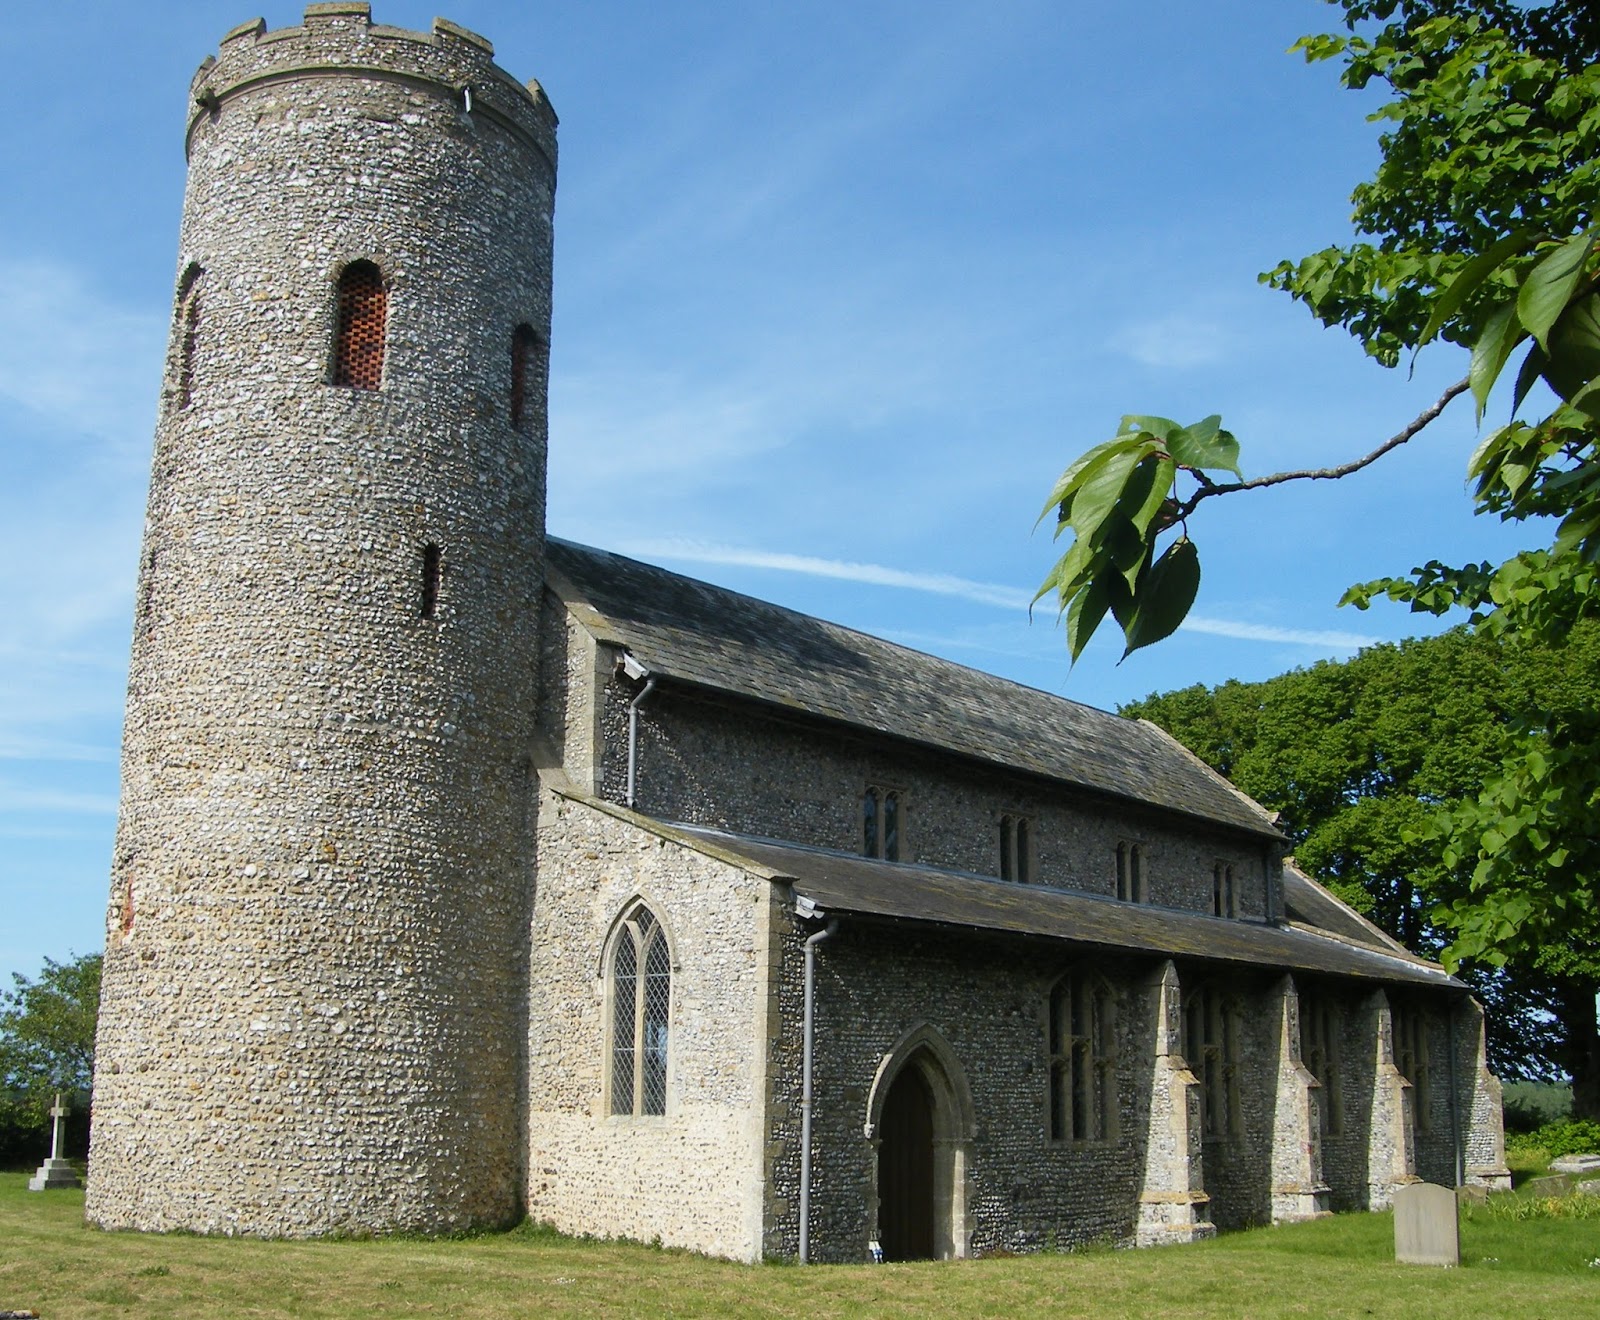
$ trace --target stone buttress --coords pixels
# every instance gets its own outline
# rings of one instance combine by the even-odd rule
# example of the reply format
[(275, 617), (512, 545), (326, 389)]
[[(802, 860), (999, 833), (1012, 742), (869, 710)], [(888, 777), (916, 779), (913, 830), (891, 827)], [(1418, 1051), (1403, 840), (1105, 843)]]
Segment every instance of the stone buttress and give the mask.
[(451, 1228), (506, 1221), (520, 1214), (527, 938), (534, 841), (530, 763), (544, 531), (545, 407), (556, 119), (541, 90), (502, 73), (485, 40), (440, 19), (424, 34), (371, 24), (366, 4), (312, 4), (300, 26), (269, 33), (259, 21), (231, 31), (192, 83), (178, 286), (141, 563), (99, 1036), (88, 1218), (107, 1226), (281, 1235)]

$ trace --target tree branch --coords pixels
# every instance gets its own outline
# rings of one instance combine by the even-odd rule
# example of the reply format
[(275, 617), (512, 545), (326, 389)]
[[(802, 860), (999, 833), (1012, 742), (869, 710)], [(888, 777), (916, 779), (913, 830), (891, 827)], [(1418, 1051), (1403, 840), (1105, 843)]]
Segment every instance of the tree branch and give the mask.
[(1279, 472), (1241, 482), (1215, 483), (1201, 474), (1195, 474), (1200, 483), (1199, 489), (1178, 507), (1168, 522), (1176, 522), (1188, 516), (1206, 498), (1210, 496), (1266, 487), (1302, 479), (1338, 479), (1357, 472), (1412, 439), (1441, 414), (1454, 398), (1467, 391), (1470, 385), (1470, 378), (1463, 378), (1447, 388), (1437, 400), (1401, 430), (1364, 456), (1348, 463), (1333, 467)]

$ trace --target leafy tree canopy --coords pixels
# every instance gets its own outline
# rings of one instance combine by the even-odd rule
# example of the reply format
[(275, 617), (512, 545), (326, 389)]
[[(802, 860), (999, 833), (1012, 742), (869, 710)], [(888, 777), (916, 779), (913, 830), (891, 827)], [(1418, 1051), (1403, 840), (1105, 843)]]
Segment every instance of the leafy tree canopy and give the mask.
[(44, 1128), (55, 1091), (68, 1092), (76, 1109), (88, 1105), (93, 1074), (95, 1033), (99, 1000), (102, 957), (94, 953), (59, 963), (47, 958), (37, 981), (13, 973), (14, 988), (0, 995), (0, 1121), (27, 1128)]
[[(1370, 648), (1346, 663), (1325, 662), (1260, 683), (1232, 682), (1153, 695), (1122, 710), (1157, 723), (1281, 817), (1301, 866), (1414, 951), (1435, 958), (1450, 939), (1450, 905), (1471, 890), (1466, 860), (1439, 847), (1436, 822), (1474, 801), (1499, 777), (1508, 750), (1522, 751), (1512, 714), (1532, 701), (1545, 701), (1564, 708), (1600, 708), (1600, 624), (1582, 624), (1563, 647), (1551, 647), (1457, 629), (1430, 639)], [(1600, 978), (1600, 921), (1591, 913), (1571, 921), (1561, 940), (1517, 949), (1498, 967), (1476, 960), (1459, 969), (1488, 1006), (1491, 1062), (1503, 1076), (1545, 1077), (1564, 1072), (1585, 1084), (1595, 1030), (1593, 987)]]
[[(1465, 463), (1479, 513), (1513, 521), (1558, 519), (1549, 543), (1497, 565), (1428, 563), (1407, 575), (1354, 586), (1344, 599), (1362, 609), (1381, 595), (1435, 615), (1463, 606), (1484, 633), (1558, 645), (1580, 619), (1600, 617), (1600, 91), (1600, 10), (1587, 0), (1329, 0), (1342, 10), (1343, 31), (1305, 37), (1295, 47), (1311, 62), (1340, 61), (1347, 86), (1385, 88), (1390, 97), (1371, 117), (1380, 127), (1381, 165), (1353, 194), (1355, 240), (1276, 266), (1261, 279), (1302, 302), (1322, 323), (1347, 329), (1377, 361), (1392, 367), (1439, 339), (1470, 351), (1466, 375), (1376, 449), (1335, 466), (1243, 478), (1240, 442), (1214, 416), (1193, 424), (1135, 414), (1124, 417), (1115, 435), (1068, 466), (1043, 508), (1072, 543), (1039, 589), (1060, 606), (1074, 661), (1109, 613), (1123, 632), (1127, 654), (1172, 634), (1196, 599), (1201, 567), (1189, 520), (1207, 499), (1298, 480), (1335, 479), (1359, 470), (1416, 436), (1460, 396), (1472, 394), (1481, 421), (1495, 385), (1516, 359), (1510, 421), (1489, 431)], [(1415, 838), (1431, 837), (1438, 866), (1466, 876), (1461, 891), (1437, 912), (1454, 933), (1445, 958), (1520, 964), (1593, 917), (1600, 864), (1600, 721), (1592, 704), (1558, 704), (1530, 694), (1504, 717), (1517, 733), (1478, 792), (1412, 826)]]

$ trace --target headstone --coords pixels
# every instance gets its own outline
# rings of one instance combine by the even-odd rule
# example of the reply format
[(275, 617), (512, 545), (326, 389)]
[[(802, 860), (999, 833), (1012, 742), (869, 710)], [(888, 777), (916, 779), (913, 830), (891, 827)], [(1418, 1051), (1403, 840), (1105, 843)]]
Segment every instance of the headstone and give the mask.
[(1530, 1179), (1522, 1185), (1521, 1189), (1527, 1196), (1542, 1197), (1560, 1197), (1568, 1195), (1573, 1189), (1573, 1180), (1566, 1175), (1556, 1174), (1542, 1176)]
[(1457, 1201), (1463, 1205), (1487, 1205), (1489, 1194), (1487, 1188), (1481, 1185), (1467, 1184), (1456, 1189)]
[(1576, 1191), (1581, 1194), (1588, 1195), (1600, 1195), (1600, 1179), (1588, 1179), (1577, 1182)]
[(53, 1120), (51, 1156), (45, 1160), (28, 1184), (29, 1191), (39, 1191), (62, 1188), (75, 1188), (83, 1186), (70, 1161), (62, 1156), (65, 1119), (69, 1111), (65, 1105), (61, 1093), (56, 1093), (55, 1103), (49, 1112)]
[(1460, 1265), (1458, 1206), (1456, 1195), (1451, 1189), (1428, 1183), (1414, 1183), (1398, 1188), (1394, 1196), (1395, 1245), (1397, 1261), (1401, 1263), (1453, 1267)]
[(1585, 1153), (1564, 1155), (1550, 1162), (1549, 1168), (1552, 1173), (1563, 1174), (1581, 1174), (1600, 1173), (1600, 1154), (1589, 1154)]

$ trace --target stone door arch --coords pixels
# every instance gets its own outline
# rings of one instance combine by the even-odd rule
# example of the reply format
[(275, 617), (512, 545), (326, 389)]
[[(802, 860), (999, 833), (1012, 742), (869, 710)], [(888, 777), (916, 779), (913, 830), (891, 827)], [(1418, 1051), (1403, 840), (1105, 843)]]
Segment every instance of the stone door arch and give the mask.
[(964, 1258), (969, 1254), (968, 1183), (974, 1122), (971, 1094), (964, 1072), (945, 1039), (931, 1026), (923, 1023), (911, 1031), (880, 1061), (869, 1098), (866, 1129), (872, 1148), (872, 1192), (869, 1202), (869, 1234), (891, 1258)]

